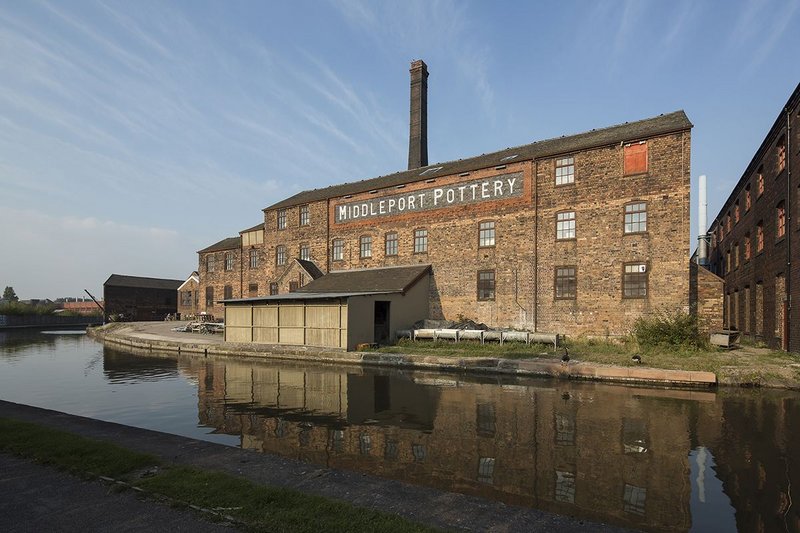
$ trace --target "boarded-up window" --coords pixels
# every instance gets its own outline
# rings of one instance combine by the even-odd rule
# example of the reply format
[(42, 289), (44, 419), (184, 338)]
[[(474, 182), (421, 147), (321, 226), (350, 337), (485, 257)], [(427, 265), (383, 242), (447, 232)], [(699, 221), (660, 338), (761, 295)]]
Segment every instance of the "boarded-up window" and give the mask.
[(214, 303), (214, 291), (213, 287), (208, 286), (210, 287), (206, 287), (206, 307), (213, 307)]
[(781, 273), (776, 276), (775, 285), (775, 337), (782, 340), (784, 333), (784, 316), (783, 312), (784, 308), (784, 300), (786, 296), (785, 280), (784, 275)]
[(757, 336), (763, 334), (764, 321), (763, 312), (763, 283), (759, 282), (756, 284), (755, 303), (755, 327)]
[(627, 175), (646, 173), (648, 169), (648, 154), (647, 143), (643, 141), (635, 144), (629, 144), (624, 146), (624, 174)]
[(269, 290), (270, 295), (277, 295), (278, 293), (278, 284), (275, 282), (271, 282), (270, 285), (270, 292)]
[(232, 286), (230, 285), (225, 285), (224, 288), (224, 299), (231, 299), (232, 297)]
[(258, 291), (258, 284), (256, 283), (250, 283), (248, 286), (248, 291), (250, 296), (256, 296)]

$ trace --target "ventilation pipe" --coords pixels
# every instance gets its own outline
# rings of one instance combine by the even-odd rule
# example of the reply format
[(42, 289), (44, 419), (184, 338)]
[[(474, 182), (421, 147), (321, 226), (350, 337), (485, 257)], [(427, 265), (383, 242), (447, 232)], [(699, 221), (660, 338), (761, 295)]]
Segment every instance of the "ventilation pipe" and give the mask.
[(708, 251), (707, 216), (707, 179), (705, 174), (699, 177), (699, 201), (698, 224), (698, 245), (697, 256), (698, 264), (702, 266), (707, 266), (708, 262)]

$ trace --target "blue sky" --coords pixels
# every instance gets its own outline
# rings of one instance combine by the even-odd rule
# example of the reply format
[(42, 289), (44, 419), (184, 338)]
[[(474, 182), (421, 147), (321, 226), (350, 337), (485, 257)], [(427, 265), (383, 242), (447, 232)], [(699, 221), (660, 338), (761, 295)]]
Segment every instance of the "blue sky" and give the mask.
[(98, 293), (110, 273), (184, 278), (197, 266), (197, 250), (261, 221), (261, 209), (298, 191), (395, 172), (407, 166), (409, 61), (423, 58), (429, 66), (429, 161), (449, 160), (684, 109), (694, 124), (692, 154), (692, 236), (696, 236), (696, 184), (699, 174), (709, 175), (709, 219), (714, 217), (799, 80), (800, 0), (478, 2), (446, 1), (292, 1), (54, 2), (0, 0), (0, 286), (13, 285), (22, 298), (80, 296), (85, 288)]

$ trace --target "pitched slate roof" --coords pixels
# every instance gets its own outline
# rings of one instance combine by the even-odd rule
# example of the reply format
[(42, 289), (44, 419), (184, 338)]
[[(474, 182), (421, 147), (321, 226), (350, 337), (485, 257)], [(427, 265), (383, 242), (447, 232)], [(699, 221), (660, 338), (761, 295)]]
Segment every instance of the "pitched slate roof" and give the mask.
[(231, 237), (222, 240), (208, 247), (203, 249), (198, 252), (199, 253), (218, 251), (234, 249), (241, 247), (241, 236)]
[(335, 271), (321, 277), (298, 289), (295, 293), (322, 293), (326, 294), (345, 293), (403, 293), (431, 269), (429, 264), (411, 266)]
[(317, 266), (314, 262), (307, 260), (299, 259), (295, 259), (300, 265), (313, 279), (317, 279), (323, 276), (324, 274)]
[(261, 223), (255, 226), (240, 231), (240, 233), (244, 233), (262, 229), (264, 229), (264, 222)]
[(131, 287), (138, 288), (176, 290), (183, 284), (185, 280), (164, 279), (158, 278), (142, 277), (113, 274), (105, 281), (104, 286)]
[(370, 191), (437, 177), (488, 168), (508, 163), (554, 156), (587, 149), (625, 142), (645, 139), (651, 137), (686, 130), (694, 127), (682, 109), (675, 112), (633, 122), (626, 123), (573, 135), (545, 140), (465, 159), (428, 165), (428, 166), (370, 179), (301, 192), (268, 207), (263, 210), (288, 207), (301, 204)]

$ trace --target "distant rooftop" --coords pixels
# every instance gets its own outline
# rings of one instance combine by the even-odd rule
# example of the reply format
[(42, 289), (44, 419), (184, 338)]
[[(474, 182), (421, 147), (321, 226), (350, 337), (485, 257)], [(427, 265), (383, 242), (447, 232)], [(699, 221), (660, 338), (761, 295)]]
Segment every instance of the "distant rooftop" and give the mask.
[(226, 238), (210, 246), (199, 251), (198, 253), (236, 249), (241, 247), (241, 236), (233, 237)]
[(179, 280), (156, 278), (112, 274), (105, 282), (104, 286), (128, 287), (158, 289), (176, 290), (183, 284), (185, 280)]

